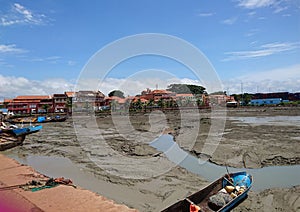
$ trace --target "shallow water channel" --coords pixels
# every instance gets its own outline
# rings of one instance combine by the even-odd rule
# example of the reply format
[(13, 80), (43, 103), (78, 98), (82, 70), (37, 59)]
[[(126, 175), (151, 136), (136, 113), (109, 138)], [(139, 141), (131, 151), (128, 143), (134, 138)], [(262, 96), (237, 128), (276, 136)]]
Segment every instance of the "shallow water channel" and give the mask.
[[(164, 152), (168, 159), (191, 172), (199, 175), (203, 177), (209, 181), (213, 181), (226, 173), (226, 167), (224, 166), (217, 165), (208, 161), (204, 161), (196, 157), (189, 154), (185, 151), (180, 148), (177, 143), (174, 142), (172, 136), (168, 135), (164, 135), (150, 144), (157, 149)], [(300, 184), (300, 165), (295, 165), (293, 166), (274, 166), (266, 167), (258, 169), (243, 169), (228, 167), (230, 173), (231, 172), (246, 171), (252, 175), (254, 179), (253, 190), (257, 191), (262, 190), (269, 188), (280, 187), (291, 187)]]
[[(39, 172), (48, 176), (55, 177), (63, 176), (67, 178), (70, 178), (80, 186), (95, 192), (103, 191), (107, 182), (101, 181), (93, 174), (84, 170), (67, 158), (60, 157), (38, 156), (35, 155), (23, 157), (12, 152), (6, 152), (5, 154), (10, 157), (15, 159), (21, 163), (28, 165), (32, 167)], [(226, 173), (226, 167), (217, 165), (208, 161), (203, 161), (196, 157), (189, 154), (183, 150), (173, 141), (173, 137), (169, 135), (163, 135), (149, 144), (165, 154), (169, 160), (193, 173), (200, 175), (209, 181), (213, 181)], [(300, 184), (300, 165), (296, 165), (292, 166), (278, 166), (266, 167), (258, 169), (243, 169), (228, 167), (229, 172), (246, 171), (252, 175), (254, 179), (253, 188), (254, 191), (260, 191), (268, 188), (281, 187), (291, 187)], [(112, 194), (118, 190), (117, 184), (115, 189), (110, 185), (110, 190), (106, 191)]]

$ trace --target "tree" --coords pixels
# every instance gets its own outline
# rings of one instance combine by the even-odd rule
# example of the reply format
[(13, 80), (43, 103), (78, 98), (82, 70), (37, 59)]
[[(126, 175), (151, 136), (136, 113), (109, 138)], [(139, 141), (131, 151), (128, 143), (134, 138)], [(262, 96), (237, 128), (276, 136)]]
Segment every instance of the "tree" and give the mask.
[(110, 97), (114, 96), (122, 98), (126, 98), (124, 97), (124, 93), (122, 91), (118, 90), (114, 90), (112, 91), (107, 95)]
[(154, 105), (154, 101), (155, 100), (151, 99), (147, 102), (147, 106), (151, 106), (150, 107)]
[(226, 92), (227, 91), (217, 91), (215, 92), (209, 94), (211, 95), (227, 95)]
[(137, 110), (138, 109), (140, 109), (141, 110), (143, 106), (143, 104), (139, 98), (136, 103)]
[(247, 105), (248, 105), (252, 98), (253, 94), (245, 93), (243, 95), (244, 104)]
[(50, 106), (51, 105), (46, 104), (42, 105), (42, 108), (46, 111), (44, 112), (48, 113), (48, 108), (49, 110)]
[(203, 105), (203, 100), (199, 98), (197, 98), (196, 103), (198, 107)]
[(168, 86), (167, 90), (170, 91), (174, 92), (178, 94), (194, 94), (194, 95), (206, 93), (205, 88), (201, 86), (196, 85), (182, 84), (172, 84)]
[(233, 98), (238, 102), (240, 102), (241, 100), (242, 104), (243, 105), (248, 105), (251, 100), (253, 96), (253, 94), (245, 93), (241, 94), (235, 94), (231, 95), (235, 97)]

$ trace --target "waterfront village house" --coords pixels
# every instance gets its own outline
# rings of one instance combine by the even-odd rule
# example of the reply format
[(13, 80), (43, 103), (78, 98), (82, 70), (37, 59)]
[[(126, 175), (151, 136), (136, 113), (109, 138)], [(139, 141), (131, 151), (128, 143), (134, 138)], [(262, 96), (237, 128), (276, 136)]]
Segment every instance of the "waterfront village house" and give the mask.
[(166, 100), (170, 100), (177, 95), (173, 92), (165, 90), (155, 90), (151, 91), (148, 87), (147, 89), (141, 92), (141, 96), (140, 97), (141, 99), (152, 100), (155, 102), (157, 102), (161, 100), (162, 99)]
[(218, 105), (225, 106), (227, 102), (235, 101), (234, 98), (235, 97), (224, 95), (209, 95), (209, 101), (211, 105)]
[(7, 106), (8, 110), (8, 111), (12, 112), (16, 114), (28, 114), (35, 113), (52, 112), (53, 105), (52, 98), (50, 95), (33, 95), (29, 96), (18, 96), (10, 101)]
[(76, 93), (72, 91), (68, 91), (64, 93), (66, 96), (67, 97), (66, 104), (67, 109), (68, 113), (72, 114), (70, 113), (72, 113), (72, 109), (73, 99), (75, 97)]
[[(188, 106), (190, 107), (197, 106), (197, 100), (196, 96), (195, 96), (192, 94), (176, 94), (175, 98), (174, 99), (180, 107), (181, 106)], [(201, 97), (201, 101), (202, 103), (202, 99)]]
[(78, 111), (85, 110), (92, 110), (97, 111), (101, 109), (101, 106), (104, 106), (105, 102), (104, 97), (105, 99), (105, 95), (101, 92), (99, 90), (97, 91), (80, 91), (76, 92), (74, 97), (73, 100), (73, 104), (75, 112), (77, 109)]
[(67, 95), (65, 94), (53, 94), (53, 106), (54, 112), (65, 112), (63, 113), (67, 112)]
[(159, 102), (161, 100), (165, 100), (166, 102), (171, 101), (176, 101), (179, 106), (187, 106), (192, 107), (196, 106), (200, 103), (202, 105), (206, 105), (206, 98), (204, 94), (200, 96), (194, 95), (189, 93), (185, 94), (177, 94), (174, 92), (169, 91), (165, 90), (155, 90), (151, 91), (149, 88), (141, 92), (141, 96), (139, 96), (139, 99), (142, 100), (152, 101), (155, 103)]
[(1, 108), (8, 108), (8, 105), (14, 100), (12, 99), (4, 99), (3, 103), (3, 107)]
[(125, 104), (128, 103), (126, 102), (131, 100), (128, 98), (121, 98), (116, 96), (112, 96), (110, 97), (105, 97), (104, 100), (104, 106), (106, 106), (110, 108), (114, 111), (116, 110), (123, 109), (125, 108)]

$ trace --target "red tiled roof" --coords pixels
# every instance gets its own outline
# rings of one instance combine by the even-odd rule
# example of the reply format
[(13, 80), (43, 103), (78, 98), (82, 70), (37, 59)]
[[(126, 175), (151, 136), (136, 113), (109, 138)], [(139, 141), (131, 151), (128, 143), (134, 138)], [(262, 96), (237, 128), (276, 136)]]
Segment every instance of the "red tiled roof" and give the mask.
[(158, 93), (173, 93), (173, 92), (165, 90), (153, 90), (152, 92), (153, 94)]
[(191, 94), (176, 94), (176, 97), (193, 97), (195, 95)]
[(74, 97), (75, 96), (75, 92), (66, 92), (64, 93), (68, 96), (66, 97)]
[(140, 98), (141, 102), (146, 103), (144, 102), (148, 102), (148, 100), (144, 98)]
[(3, 103), (8, 103), (13, 102), (13, 99), (4, 99)]
[(12, 101), (17, 100), (38, 100), (47, 99), (51, 99), (51, 96), (49, 95), (33, 95), (31, 96), (18, 96)]
[(115, 100), (116, 101), (120, 104), (124, 104), (126, 101), (126, 99), (125, 98), (121, 98), (116, 96), (112, 96), (110, 97), (105, 97), (104, 99), (107, 101)]

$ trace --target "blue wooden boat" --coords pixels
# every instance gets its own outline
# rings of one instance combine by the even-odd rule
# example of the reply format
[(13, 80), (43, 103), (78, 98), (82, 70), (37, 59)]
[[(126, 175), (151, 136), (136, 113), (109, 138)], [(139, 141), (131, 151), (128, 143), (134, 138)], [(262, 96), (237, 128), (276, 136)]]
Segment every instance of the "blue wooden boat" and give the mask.
[(68, 116), (61, 116), (58, 115), (54, 116), (40, 116), (34, 117), (36, 116), (24, 117), (20, 117), (7, 119), (6, 121), (12, 124), (21, 124), (36, 123), (40, 123), (57, 122), (62, 122), (66, 121), (67, 117)]
[(26, 135), (30, 134), (35, 133), (42, 129), (42, 126), (40, 125), (36, 125), (38, 126), (31, 126), (23, 128), (18, 128), (12, 129), (14, 135), (15, 134), (17, 136), (22, 135)]
[(9, 149), (22, 144), (25, 139), (26, 135), (27, 135), (38, 132), (38, 131), (42, 129), (42, 126), (40, 125), (36, 126), (32, 126), (20, 128), (16, 128), (12, 127), (0, 130), (0, 151), (5, 151), (3, 150)]
[[(193, 211), (206, 212), (210, 212), (214, 211), (223, 212), (229, 211), (246, 198), (250, 189), (252, 185), (253, 180), (251, 175), (250, 175), (245, 172), (238, 172), (236, 173), (226, 174), (199, 191), (176, 203), (163, 210), (163, 212), (188, 212)], [(230, 200), (225, 204), (217, 209), (215, 205), (211, 205), (210, 198), (215, 195), (219, 193), (229, 186), (236, 188), (239, 187), (245, 188), (235, 197)]]
[(18, 128), (12, 128), (2, 129), (1, 128), (0, 133), (6, 133), (11, 134), (15, 136), (19, 136), (31, 134), (37, 132), (42, 129), (42, 126), (40, 125), (36, 125), (38, 126), (33, 126)]

